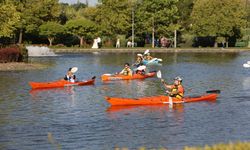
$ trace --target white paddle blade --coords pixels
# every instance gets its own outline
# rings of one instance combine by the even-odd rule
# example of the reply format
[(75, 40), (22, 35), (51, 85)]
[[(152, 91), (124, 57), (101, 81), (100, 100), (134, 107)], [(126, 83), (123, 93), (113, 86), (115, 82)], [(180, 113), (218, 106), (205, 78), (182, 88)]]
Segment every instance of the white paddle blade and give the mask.
[(159, 58), (156, 60), (161, 62), (163, 60)]
[(144, 53), (145, 56), (148, 52), (149, 54), (149, 49), (147, 49)]
[(246, 68), (250, 68), (250, 64), (245, 63), (244, 65), (243, 63), (243, 67)]
[(161, 70), (157, 71), (157, 78), (161, 79), (162, 77), (161, 71), (159, 71)]
[(141, 71), (146, 69), (146, 66), (142, 65), (143, 66), (140, 66), (136, 69), (139, 70)]
[(77, 72), (78, 68), (77, 67), (73, 67), (71, 70), (72, 74), (73, 73)]
[(149, 64), (153, 62), (158, 60), (157, 59), (157, 58), (154, 58), (147, 63)]

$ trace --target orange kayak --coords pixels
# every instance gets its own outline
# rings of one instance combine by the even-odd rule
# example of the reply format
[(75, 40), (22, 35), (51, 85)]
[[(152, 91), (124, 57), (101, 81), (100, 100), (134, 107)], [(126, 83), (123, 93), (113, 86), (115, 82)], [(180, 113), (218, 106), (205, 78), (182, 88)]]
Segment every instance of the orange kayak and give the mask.
[(64, 87), (67, 86), (79, 86), (90, 85), (94, 84), (95, 79), (93, 77), (91, 80), (81, 81), (73, 82), (75, 83), (67, 81), (62, 79), (63, 80), (59, 80), (50, 82), (29, 82), (29, 86), (30, 85), (32, 89), (50, 88)]
[[(110, 105), (115, 106), (120, 105), (148, 105), (165, 104), (169, 104), (169, 97), (164, 95), (159, 95), (161, 96), (157, 96), (138, 98), (125, 98), (109, 97), (105, 97), (105, 98)], [(203, 101), (215, 101), (218, 95), (219, 94), (203, 94), (205, 95), (194, 97), (186, 97), (182, 99), (181, 100), (176, 98), (172, 98), (173, 104), (180, 103), (185, 103)]]
[(106, 81), (117, 80), (128, 80), (139, 79), (143, 79), (151, 77), (154, 77), (156, 73), (157, 72), (152, 72), (148, 73), (144, 75), (138, 74), (134, 74), (131, 76), (120, 75), (118, 74), (119, 75), (107, 74), (103, 74), (101, 77), (102, 81)]

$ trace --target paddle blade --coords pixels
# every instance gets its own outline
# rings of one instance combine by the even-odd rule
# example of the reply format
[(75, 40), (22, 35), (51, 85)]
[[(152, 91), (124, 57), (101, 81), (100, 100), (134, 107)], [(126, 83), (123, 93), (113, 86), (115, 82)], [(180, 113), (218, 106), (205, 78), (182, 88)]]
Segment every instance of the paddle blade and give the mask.
[(140, 66), (136, 69), (139, 70), (141, 71), (146, 69), (146, 66), (142, 65), (144, 66)]
[(92, 80), (96, 79), (96, 76), (94, 76), (93, 75)]
[(242, 67), (246, 68), (250, 68), (250, 64), (246, 63), (242, 65), (244, 66)]
[(161, 70), (157, 71), (157, 78), (161, 79), (162, 77), (161, 71), (159, 71)]
[(153, 58), (152, 60), (148, 61), (147, 65), (148, 64), (149, 64), (155, 61), (157, 61), (157, 58)]
[(222, 92), (219, 90), (208, 90), (210, 91), (206, 91), (206, 93), (217, 93), (218, 94)]
[(159, 58), (156, 58), (158, 59), (156, 60), (161, 62), (163, 60)]
[(78, 68), (77, 67), (73, 67), (70, 71), (73, 73), (77, 72)]
[(144, 53), (143, 55), (147, 55), (145, 54), (149, 53), (149, 49), (147, 49)]

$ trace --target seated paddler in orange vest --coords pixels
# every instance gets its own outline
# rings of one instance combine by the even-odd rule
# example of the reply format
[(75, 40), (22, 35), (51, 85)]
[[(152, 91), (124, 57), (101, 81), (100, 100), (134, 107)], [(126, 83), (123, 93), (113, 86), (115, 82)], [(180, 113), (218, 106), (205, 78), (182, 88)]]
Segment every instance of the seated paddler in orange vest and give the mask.
[(182, 84), (182, 78), (178, 76), (174, 78), (174, 83), (173, 85), (169, 85), (162, 79), (161, 81), (167, 89), (170, 89), (168, 90), (167, 91), (168, 95), (173, 98), (182, 99), (184, 95), (184, 88)]
[(133, 72), (130, 67), (129, 63), (125, 63), (124, 65), (124, 69), (118, 74), (129, 76), (132, 76)]

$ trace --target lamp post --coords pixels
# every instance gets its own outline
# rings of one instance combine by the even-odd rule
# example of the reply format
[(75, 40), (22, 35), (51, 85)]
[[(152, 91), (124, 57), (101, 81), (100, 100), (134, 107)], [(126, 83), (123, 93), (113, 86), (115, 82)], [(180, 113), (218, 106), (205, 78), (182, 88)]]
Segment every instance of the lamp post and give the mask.
[(246, 16), (247, 14), (246, 19), (246, 29), (247, 43), (247, 47), (250, 47), (249, 35), (248, 24), (249, 11), (248, 8), (248, 1), (250, 0), (246, 0), (246, 6), (245, 4), (246, 8), (245, 7), (246, 11)]
[(134, 46), (134, 19), (135, 15), (134, 12), (135, 14), (134, 9), (134, 4), (132, 0), (132, 49)]

